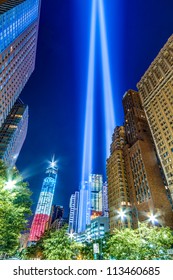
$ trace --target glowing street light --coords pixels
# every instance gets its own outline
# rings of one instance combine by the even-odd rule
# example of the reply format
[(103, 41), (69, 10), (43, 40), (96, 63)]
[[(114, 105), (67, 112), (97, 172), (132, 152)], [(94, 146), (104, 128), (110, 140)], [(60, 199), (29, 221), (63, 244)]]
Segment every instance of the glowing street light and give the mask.
[(118, 215), (121, 219), (122, 221), (126, 216), (126, 215), (124, 211), (122, 210), (118, 212)]
[(72, 240), (74, 237), (74, 233), (72, 231), (68, 234), (70, 239), (72, 242)]
[(156, 216), (152, 214), (149, 216), (149, 221), (152, 222), (153, 226), (155, 223), (156, 222), (157, 222)]

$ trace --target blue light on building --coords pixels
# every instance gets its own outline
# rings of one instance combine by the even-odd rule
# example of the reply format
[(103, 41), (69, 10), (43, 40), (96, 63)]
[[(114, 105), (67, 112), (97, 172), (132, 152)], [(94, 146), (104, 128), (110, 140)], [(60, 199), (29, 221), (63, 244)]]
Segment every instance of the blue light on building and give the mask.
[(14, 1), (8, 0), (0, 5), (0, 52), (1, 52), (20, 35), (32, 22), (38, 18), (39, 12), (39, 6), (40, 0), (18, 0)]

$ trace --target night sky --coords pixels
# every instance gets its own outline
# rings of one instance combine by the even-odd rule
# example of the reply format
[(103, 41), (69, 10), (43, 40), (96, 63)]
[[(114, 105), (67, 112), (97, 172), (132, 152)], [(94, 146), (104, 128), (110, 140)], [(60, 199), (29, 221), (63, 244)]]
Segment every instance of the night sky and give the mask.
[[(58, 161), (59, 173), (54, 199), (54, 203), (64, 206), (66, 217), (68, 213), (70, 195), (78, 189), (81, 180), (82, 164), (82, 157), (87, 80), (91, 11), (91, 0), (42, 0), (42, 4), (35, 71), (22, 92), (21, 98), (29, 107), (29, 124), (27, 137), (16, 165), (30, 186), (33, 193), (33, 212), (35, 211), (45, 171), (49, 161), (54, 154)], [(122, 95), (129, 89), (136, 89), (136, 85), (150, 64), (173, 32), (173, 0), (104, 0), (105, 13), (112, 87), (114, 95), (114, 106), (117, 126), (123, 124)], [(96, 48), (96, 77), (95, 114), (94, 123), (95, 127), (94, 154), (94, 162), (93, 173), (105, 174), (105, 165), (103, 161), (104, 142), (103, 131), (102, 77), (100, 47), (100, 35), (97, 23)]]

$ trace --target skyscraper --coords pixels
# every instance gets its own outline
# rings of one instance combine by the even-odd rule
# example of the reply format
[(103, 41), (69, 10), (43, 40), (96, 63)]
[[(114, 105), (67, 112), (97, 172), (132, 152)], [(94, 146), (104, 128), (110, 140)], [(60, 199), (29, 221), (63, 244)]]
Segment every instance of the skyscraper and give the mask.
[(70, 203), (69, 208), (70, 206), (69, 224), (69, 233), (72, 232), (77, 233), (78, 231), (78, 221), (79, 205), (79, 192), (75, 192), (75, 193), (71, 195), (70, 199)]
[(37, 40), (38, 28), (39, 22), (40, 0), (7, 0), (0, 2), (0, 126), (2, 125), (29, 78), (34, 69), (35, 65), (35, 60)]
[(102, 215), (102, 196), (103, 180), (102, 175), (96, 174), (91, 174), (89, 177), (89, 181), (90, 199), (90, 215), (91, 219), (95, 219), (94, 218)]
[(48, 229), (60, 230), (59, 229), (64, 225), (68, 223), (66, 218), (65, 220), (63, 217), (64, 211), (64, 207), (59, 205), (53, 205), (52, 207), (51, 214), (49, 222)]
[(56, 164), (54, 161), (52, 161), (46, 171), (46, 176), (44, 180), (43, 181), (42, 187), (40, 195), (35, 214), (32, 224), (30, 234), (28, 241), (30, 242), (34, 242), (38, 241), (43, 234), (48, 224), (50, 218), (52, 203), (56, 184), (57, 176), (57, 172), (58, 172)]
[(109, 217), (109, 213), (108, 198), (108, 184), (106, 181), (103, 185), (102, 190), (102, 215), (105, 217)]
[(123, 97), (123, 102), (125, 117), (125, 129), (127, 142), (124, 149), (125, 163), (127, 181), (134, 218), (135, 228), (137, 220), (142, 221), (148, 220), (151, 215), (156, 215), (159, 224), (172, 227), (173, 225), (173, 214), (170, 203), (168, 199), (162, 176), (159, 167), (159, 162), (157, 158), (154, 145), (144, 110), (143, 110), (140, 98), (139, 93), (133, 90), (129, 90)]
[(173, 34), (168, 40), (157, 56), (151, 64), (137, 85), (140, 95), (143, 107), (145, 111), (147, 118), (154, 142), (158, 156), (160, 161), (166, 178), (167, 184), (169, 188), (173, 199), (173, 78)]
[(25, 139), (27, 131), (28, 123), (28, 106), (25, 105), (18, 99), (13, 106), (5, 121), (0, 129), (0, 159), (1, 159), (5, 162), (7, 166), (14, 166), (19, 154)]
[[(114, 228), (120, 228), (125, 226), (130, 227), (132, 226), (131, 214), (130, 209), (131, 211), (131, 206), (129, 193), (125, 165), (124, 146), (125, 148), (125, 130), (123, 126), (117, 126), (114, 131), (112, 138), (112, 143), (110, 149), (110, 156), (107, 161), (107, 166), (108, 188), (108, 199), (109, 209), (110, 229), (111, 233)], [(121, 211), (128, 214), (126, 218), (121, 217)]]
[(79, 206), (78, 223), (78, 232), (84, 232), (87, 224), (90, 224), (90, 194), (88, 181), (86, 181), (81, 184), (79, 192)]
[(78, 232), (84, 232), (87, 224), (88, 226), (91, 222), (91, 220), (99, 216), (103, 215), (103, 202), (102, 198), (103, 192), (103, 180), (102, 175), (96, 174), (90, 174), (89, 177), (88, 181), (86, 181), (81, 185), (79, 195), (79, 204), (78, 225)]

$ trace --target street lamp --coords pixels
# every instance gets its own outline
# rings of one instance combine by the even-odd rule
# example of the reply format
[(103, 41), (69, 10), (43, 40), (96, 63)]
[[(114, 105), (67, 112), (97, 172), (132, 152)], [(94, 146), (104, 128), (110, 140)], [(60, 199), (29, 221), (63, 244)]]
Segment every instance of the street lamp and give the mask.
[(120, 210), (118, 213), (118, 214), (122, 221), (126, 216), (125, 212), (122, 211), (124, 210)]
[(154, 226), (156, 221), (157, 223), (157, 220), (155, 215), (151, 214), (149, 217), (149, 221), (152, 222), (152, 223)]
[(123, 229), (124, 227), (124, 222), (123, 224), (125, 217), (126, 219), (126, 215), (125, 212), (121, 209), (122, 210), (118, 211), (118, 217), (120, 217), (122, 226)]
[(70, 234), (69, 232), (68, 235), (71, 241), (72, 241), (73, 237), (74, 239), (74, 234), (71, 230)]

